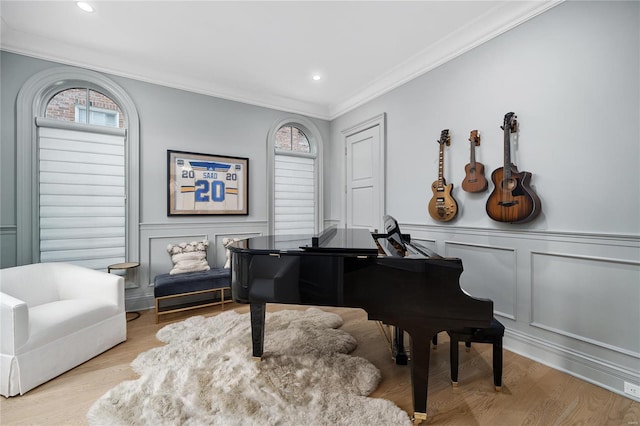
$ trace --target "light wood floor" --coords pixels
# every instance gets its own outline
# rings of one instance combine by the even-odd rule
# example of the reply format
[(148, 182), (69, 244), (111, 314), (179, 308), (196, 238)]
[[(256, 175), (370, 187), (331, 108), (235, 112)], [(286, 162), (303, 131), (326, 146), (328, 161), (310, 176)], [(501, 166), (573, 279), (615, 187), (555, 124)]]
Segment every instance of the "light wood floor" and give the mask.
[[(505, 350), (502, 393), (495, 392), (493, 386), (490, 345), (474, 344), (470, 353), (460, 350), (459, 388), (450, 386), (448, 337), (441, 332), (439, 346), (431, 355), (427, 425), (609, 425), (638, 426), (640, 419), (640, 403), (608, 391)], [(156, 326), (153, 311), (143, 311), (140, 318), (128, 323), (128, 340), (112, 349), (22, 396), (7, 399), (0, 397), (0, 422), (3, 426), (14, 425), (86, 425), (85, 415), (92, 403), (110, 389), (122, 381), (138, 378), (128, 365), (141, 352), (162, 344), (155, 339), (155, 332), (173, 320), (181, 320), (192, 314), (210, 315), (219, 313), (219, 306), (170, 316)], [(412, 410), (409, 367), (396, 366), (391, 359), (389, 349), (377, 323), (366, 320), (366, 313), (359, 309), (323, 308), (342, 315), (345, 322), (342, 328), (358, 339), (358, 347), (352, 354), (366, 358), (381, 370), (383, 378), (379, 388), (370, 396), (389, 399), (408, 412)], [(248, 312), (247, 305), (228, 305), (224, 310), (235, 309), (241, 313)], [(268, 305), (270, 310), (291, 309), (290, 305)]]

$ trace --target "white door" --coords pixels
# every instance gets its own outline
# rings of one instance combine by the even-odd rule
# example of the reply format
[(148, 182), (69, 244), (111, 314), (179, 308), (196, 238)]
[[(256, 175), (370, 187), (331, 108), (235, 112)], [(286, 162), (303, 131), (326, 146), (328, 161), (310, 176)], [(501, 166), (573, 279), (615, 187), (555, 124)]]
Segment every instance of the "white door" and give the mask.
[(384, 153), (384, 116), (379, 116), (380, 121), (374, 125), (363, 130), (355, 129), (351, 132), (346, 133), (345, 143), (346, 147), (346, 224), (348, 228), (360, 228), (373, 231), (382, 229), (382, 218), (385, 212), (384, 195), (385, 170)]

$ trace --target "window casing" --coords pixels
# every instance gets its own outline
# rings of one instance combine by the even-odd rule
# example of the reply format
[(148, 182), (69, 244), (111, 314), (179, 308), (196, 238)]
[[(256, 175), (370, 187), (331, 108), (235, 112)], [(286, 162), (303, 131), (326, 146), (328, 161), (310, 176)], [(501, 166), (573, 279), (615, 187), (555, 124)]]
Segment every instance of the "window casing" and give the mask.
[[(60, 67), (47, 70), (33, 76), (24, 84), (18, 95), (17, 108), (17, 169), (21, 171), (16, 176), (18, 197), (17, 198), (17, 246), (16, 259), (18, 265), (41, 262), (40, 225), (41, 215), (51, 211), (50, 206), (41, 205), (40, 178), (40, 154), (39, 139), (40, 127), (59, 127), (66, 130), (89, 134), (95, 133), (120, 135), (124, 142), (117, 149), (123, 151), (124, 164), (120, 166), (124, 172), (124, 191), (126, 203), (126, 211), (119, 221), (123, 222), (126, 230), (124, 249), (126, 261), (139, 261), (139, 207), (137, 203), (139, 191), (139, 169), (138, 165), (139, 125), (136, 108), (128, 94), (117, 84), (101, 74), (71, 67)], [(90, 91), (89, 101), (90, 111), (102, 97), (108, 97), (122, 109), (117, 110), (118, 128), (75, 123), (75, 119), (58, 120), (56, 125), (48, 109), (50, 102), (59, 94), (67, 90), (78, 88)], [(104, 256), (95, 269), (106, 269), (110, 256)], [(112, 107), (100, 105), (99, 109), (109, 109)]]

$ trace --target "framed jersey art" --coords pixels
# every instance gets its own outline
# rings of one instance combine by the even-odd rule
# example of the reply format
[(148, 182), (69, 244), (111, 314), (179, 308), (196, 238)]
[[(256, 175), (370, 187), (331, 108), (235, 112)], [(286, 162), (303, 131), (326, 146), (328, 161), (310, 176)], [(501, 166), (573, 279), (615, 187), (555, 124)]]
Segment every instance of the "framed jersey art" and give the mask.
[(214, 155), (167, 150), (168, 164), (168, 215), (248, 215), (248, 158)]

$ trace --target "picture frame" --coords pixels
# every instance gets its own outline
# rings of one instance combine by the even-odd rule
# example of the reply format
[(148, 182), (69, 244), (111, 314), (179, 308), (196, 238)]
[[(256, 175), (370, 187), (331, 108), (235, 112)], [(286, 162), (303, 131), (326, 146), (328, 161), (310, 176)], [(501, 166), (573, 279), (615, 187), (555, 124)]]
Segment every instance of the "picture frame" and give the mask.
[(167, 216), (208, 215), (248, 215), (249, 158), (171, 150), (167, 150), (167, 173), (168, 179), (167, 202)]

